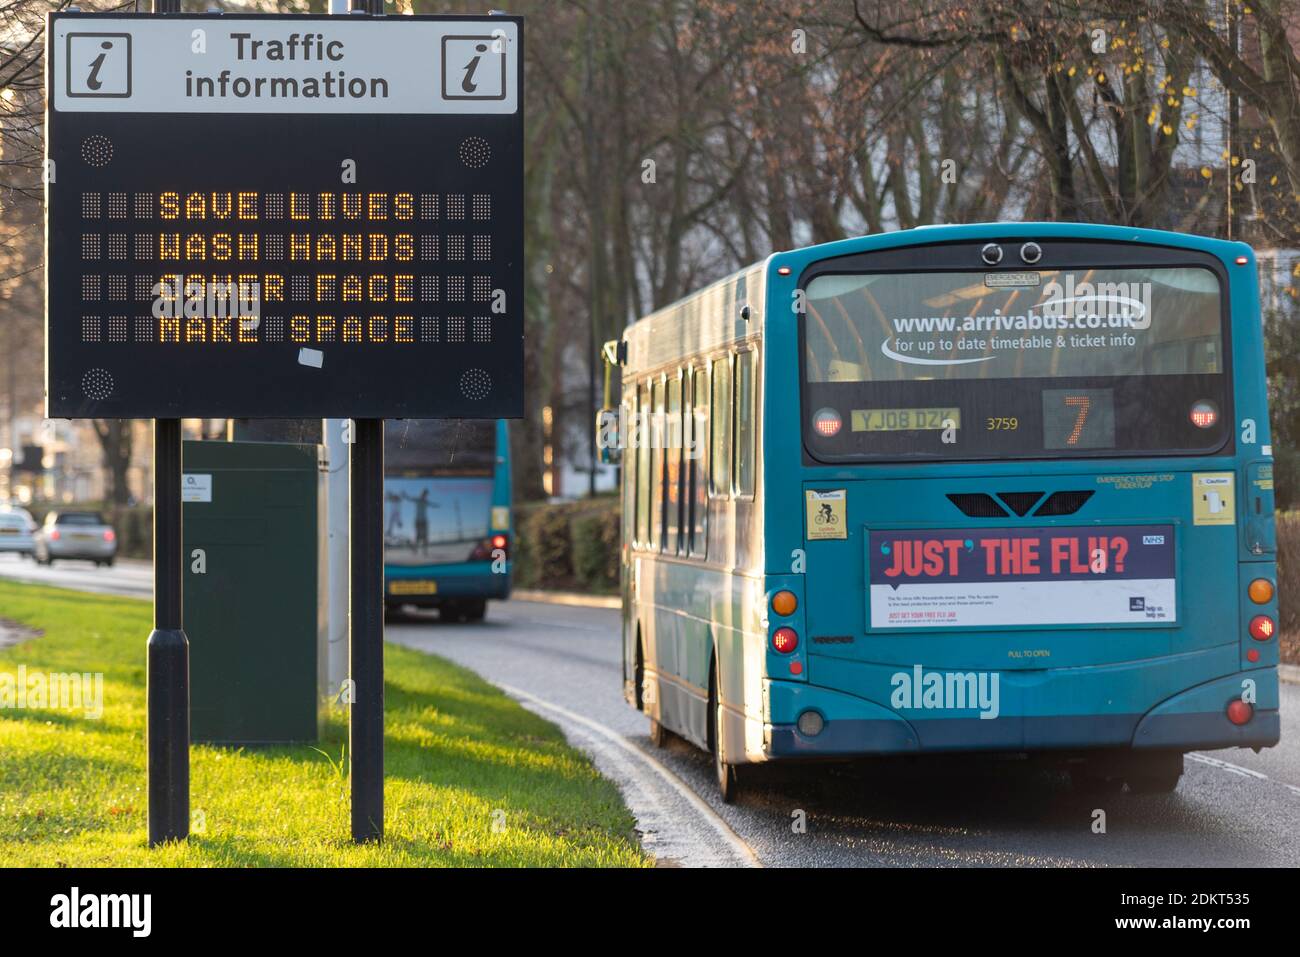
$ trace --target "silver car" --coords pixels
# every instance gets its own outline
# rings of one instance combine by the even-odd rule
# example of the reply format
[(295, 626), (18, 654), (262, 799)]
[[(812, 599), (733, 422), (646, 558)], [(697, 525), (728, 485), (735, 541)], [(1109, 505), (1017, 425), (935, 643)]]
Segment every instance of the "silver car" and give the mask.
[(15, 552), (28, 558), (34, 554), (35, 548), (33, 532), (34, 525), (26, 511), (0, 506), (0, 553)]
[(47, 515), (44, 524), (35, 535), (35, 557), (39, 563), (50, 565), (57, 559), (81, 559), (94, 561), (96, 565), (112, 565), (116, 554), (117, 538), (115, 531), (97, 511), (53, 511)]

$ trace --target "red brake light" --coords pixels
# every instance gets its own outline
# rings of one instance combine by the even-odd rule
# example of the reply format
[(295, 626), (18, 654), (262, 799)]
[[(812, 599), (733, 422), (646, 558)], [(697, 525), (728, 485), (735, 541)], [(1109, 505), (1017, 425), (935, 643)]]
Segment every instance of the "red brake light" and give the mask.
[(111, 529), (106, 529), (103, 534), (104, 540), (108, 542), (113, 542), (115, 539), (115, 532)]
[(792, 653), (798, 646), (799, 639), (794, 629), (784, 625), (773, 633), (771, 641), (773, 650), (782, 654)]
[(1253, 716), (1253, 709), (1251, 705), (1239, 699), (1234, 699), (1227, 707), (1227, 717), (1234, 725), (1243, 725), (1249, 722)]
[(54, 540), (58, 540), (60, 537), (60, 533), (57, 528), (50, 530), (48, 535), (49, 539)]
[(1219, 413), (1216, 405), (1208, 400), (1199, 400), (1193, 404), (1189, 412), (1189, 417), (1193, 424), (1199, 428), (1206, 429), (1210, 428), (1217, 423)]
[(829, 408), (823, 408), (814, 415), (813, 424), (818, 433), (827, 437), (831, 437), (837, 434), (842, 426), (842, 420), (838, 412)]
[(497, 559), (497, 551), (506, 552), (508, 544), (508, 536), (503, 534), (496, 534), (489, 538), (480, 541), (473, 549), (470, 556), (470, 561), (491, 561)]
[(1251, 619), (1249, 626), (1249, 632), (1252, 638), (1259, 641), (1267, 641), (1274, 635), (1275, 629), (1275, 625), (1270, 617), (1263, 615), (1258, 615)]

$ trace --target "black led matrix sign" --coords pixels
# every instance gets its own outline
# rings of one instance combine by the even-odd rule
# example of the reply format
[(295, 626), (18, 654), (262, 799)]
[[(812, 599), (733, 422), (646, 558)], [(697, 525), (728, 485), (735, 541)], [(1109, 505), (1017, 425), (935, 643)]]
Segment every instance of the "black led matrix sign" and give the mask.
[(53, 417), (514, 417), (523, 414), (522, 21), (500, 16), (478, 18), (52, 14), (47, 35), (47, 413)]

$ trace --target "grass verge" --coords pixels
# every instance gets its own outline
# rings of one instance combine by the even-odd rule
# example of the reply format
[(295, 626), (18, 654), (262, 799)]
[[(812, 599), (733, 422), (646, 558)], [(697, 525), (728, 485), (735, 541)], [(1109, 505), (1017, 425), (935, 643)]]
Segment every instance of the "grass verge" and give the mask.
[(444, 660), (386, 645), (386, 839), (381, 846), (355, 846), (350, 843), (345, 715), (333, 711), (319, 749), (303, 746), (244, 749), (195, 746), (191, 749), (191, 809), (196, 822), (189, 842), (148, 850), (145, 744), (145, 644), (151, 621), (149, 604), (139, 601), (0, 581), (0, 616), (44, 632), (42, 636), (0, 651), (0, 673), (103, 672), (103, 715), (95, 720), (82, 711), (0, 708), (0, 866), (638, 866), (650, 863), (633, 839), (633, 821), (613, 784), (600, 776), (585, 756), (568, 746), (556, 727), (525, 710), (480, 678)]

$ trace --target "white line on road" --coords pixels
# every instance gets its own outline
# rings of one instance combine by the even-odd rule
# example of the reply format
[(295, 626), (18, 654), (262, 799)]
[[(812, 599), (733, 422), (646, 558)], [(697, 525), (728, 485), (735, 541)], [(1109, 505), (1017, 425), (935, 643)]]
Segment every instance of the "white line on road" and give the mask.
[(1262, 780), (1269, 780), (1268, 776), (1263, 773), (1195, 752), (1190, 752), (1186, 755), (1189, 759), (1241, 776), (1247, 776)]
[(623, 736), (609, 727), (563, 707), (544, 700), (515, 687), (498, 683), (498, 687), (510, 695), (558, 715), (601, 736), (646, 765), (677, 793), (691, 805), (720, 838), (747, 867), (762, 867), (755, 852), (716, 812), (670, 770), (655, 758), (631, 743)]

